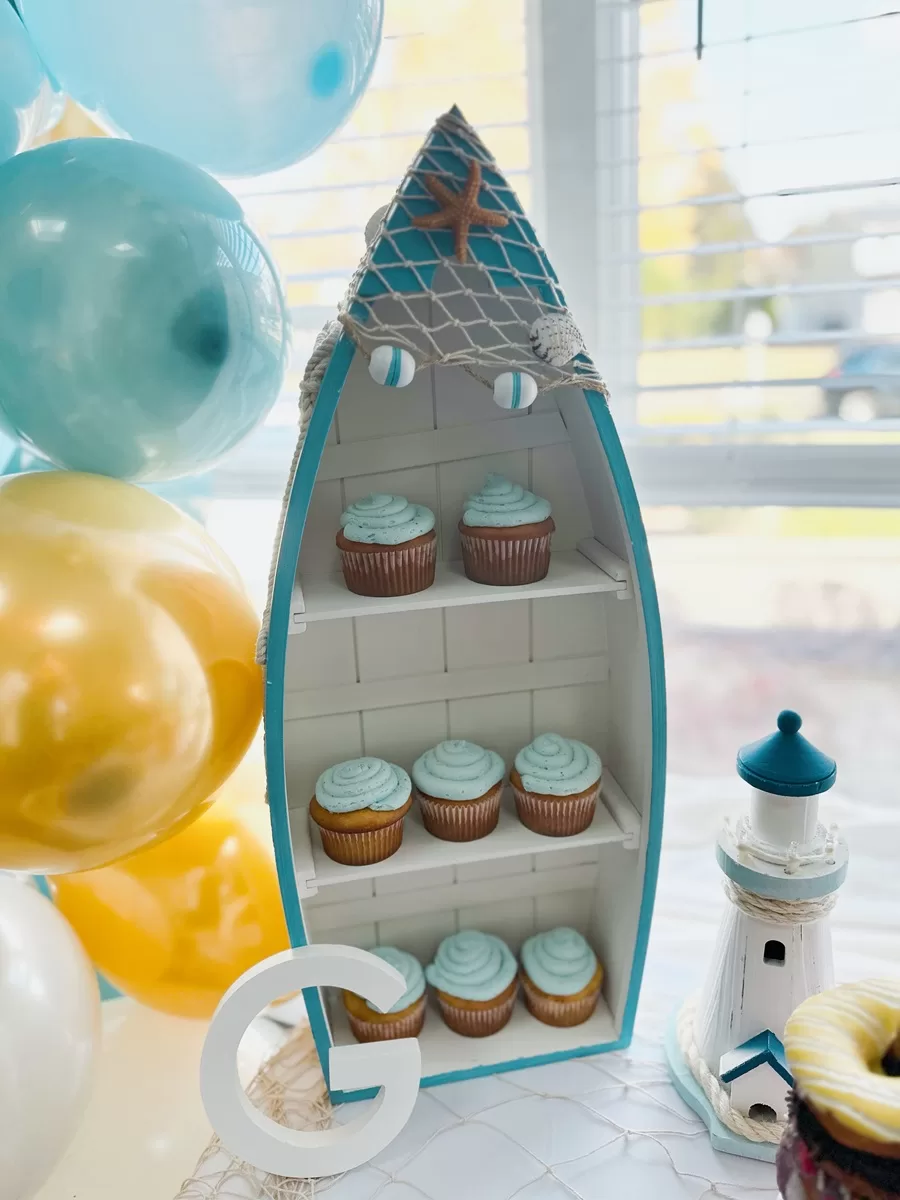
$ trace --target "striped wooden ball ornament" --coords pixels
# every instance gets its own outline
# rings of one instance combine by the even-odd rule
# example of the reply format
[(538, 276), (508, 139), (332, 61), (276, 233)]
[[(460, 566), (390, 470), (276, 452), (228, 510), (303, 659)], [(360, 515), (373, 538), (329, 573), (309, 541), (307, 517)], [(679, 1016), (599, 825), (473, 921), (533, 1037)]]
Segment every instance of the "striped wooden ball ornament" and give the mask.
[(493, 398), (499, 407), (509, 410), (516, 410), (528, 408), (534, 403), (538, 393), (537, 383), (530, 374), (523, 372), (504, 372), (495, 379), (493, 387)]
[(369, 372), (374, 381), (387, 387), (405, 387), (411, 382), (415, 374), (416, 367), (414, 357), (406, 350), (397, 346), (381, 345), (373, 350), (369, 363)]

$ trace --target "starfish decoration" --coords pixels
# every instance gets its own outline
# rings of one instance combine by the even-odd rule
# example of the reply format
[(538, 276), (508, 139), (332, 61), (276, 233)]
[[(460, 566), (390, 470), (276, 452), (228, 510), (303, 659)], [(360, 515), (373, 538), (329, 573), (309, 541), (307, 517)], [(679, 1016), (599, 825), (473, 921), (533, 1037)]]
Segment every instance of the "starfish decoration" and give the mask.
[(423, 229), (452, 228), (454, 232), (456, 257), (459, 262), (466, 262), (468, 258), (468, 242), (470, 225), (479, 225), (497, 228), (506, 227), (509, 217), (497, 211), (483, 208), (477, 202), (482, 183), (481, 164), (473, 159), (469, 165), (467, 181), (462, 191), (457, 193), (450, 190), (437, 175), (429, 174), (424, 177), (425, 186), (441, 206), (438, 211), (411, 217), (413, 226)]

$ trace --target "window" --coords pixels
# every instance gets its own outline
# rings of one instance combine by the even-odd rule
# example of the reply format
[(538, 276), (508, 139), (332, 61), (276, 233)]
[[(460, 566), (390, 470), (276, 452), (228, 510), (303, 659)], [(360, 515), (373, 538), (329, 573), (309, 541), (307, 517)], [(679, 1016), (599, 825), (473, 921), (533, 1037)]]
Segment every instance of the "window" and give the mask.
[(783, 942), (776, 940), (770, 940), (765, 943), (763, 958), (764, 963), (768, 965), (784, 966), (786, 954), (785, 946)]

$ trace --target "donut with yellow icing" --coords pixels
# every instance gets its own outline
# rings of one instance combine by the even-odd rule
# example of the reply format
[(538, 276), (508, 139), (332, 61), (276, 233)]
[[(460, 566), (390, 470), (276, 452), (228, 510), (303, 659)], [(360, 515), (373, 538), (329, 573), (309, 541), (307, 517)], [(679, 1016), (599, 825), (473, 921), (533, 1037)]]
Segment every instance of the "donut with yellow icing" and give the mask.
[(900, 1069), (900, 980), (883, 979), (845, 985), (814, 996), (802, 1003), (787, 1022), (784, 1045), (796, 1092), (808, 1103), (832, 1137), (847, 1146), (891, 1158), (900, 1155), (900, 1074), (894, 1073)]

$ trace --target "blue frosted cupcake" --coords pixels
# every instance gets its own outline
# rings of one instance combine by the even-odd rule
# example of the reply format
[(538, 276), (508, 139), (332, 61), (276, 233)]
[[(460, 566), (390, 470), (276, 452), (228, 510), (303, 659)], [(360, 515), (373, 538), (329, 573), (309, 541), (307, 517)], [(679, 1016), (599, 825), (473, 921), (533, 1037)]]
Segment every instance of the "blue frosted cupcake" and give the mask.
[(426, 985), (422, 966), (412, 954), (390, 946), (374, 948), (371, 952), (398, 970), (404, 977), (407, 986), (403, 995), (388, 1012), (382, 1013), (356, 994), (346, 990), (343, 993), (343, 1001), (352, 1033), (359, 1042), (368, 1042), (418, 1036), (424, 1024), (426, 1012)]
[(375, 757), (364, 757), (343, 762), (330, 767), (319, 776), (309, 810), (310, 818), (318, 825), (324, 851), (333, 860), (346, 865), (364, 865), (382, 861), (396, 852), (402, 843), (403, 819), (412, 805), (412, 785), (408, 774), (403, 768)]
[(580, 1024), (589, 1019), (597, 1005), (603, 980), (603, 971), (593, 950), (581, 934), (569, 927), (559, 927), (548, 932), (537, 934), (526, 940), (521, 951), (521, 978), (526, 1006), (537, 1019), (548, 1025), (567, 1027)]
[(505, 770), (505, 764), (498, 754), (465, 740), (449, 740), (441, 743), (421, 755), (413, 765), (411, 773), (418, 795), (425, 827), (434, 836), (448, 841), (461, 842), (475, 840), (490, 834), (498, 823)]
[(355, 594), (379, 597), (407, 595), (427, 589), (434, 581), (436, 551), (435, 516), (426, 506), (411, 503), (403, 497), (381, 494), (372, 494), (353, 503), (341, 514), (341, 530), (336, 534), (336, 543), (341, 555), (342, 570), (347, 588)]
[(538, 736), (517, 754), (510, 779), (514, 791), (518, 816), (523, 824), (539, 834), (560, 837), (571, 836), (587, 829), (593, 820), (600, 788), (602, 765), (598, 754), (582, 742), (553, 733), (546, 733)]
[(555, 527), (549, 502), (497, 474), (489, 474), (481, 491), (468, 498), (459, 527), (464, 568), (468, 578), (476, 582), (500, 586), (519, 586), (542, 580), (549, 571), (551, 537)]
[(426, 980), (434, 988), (444, 1021), (452, 1031), (468, 1037), (484, 1037), (496, 1033), (506, 1025), (513, 1013), (518, 989), (517, 967), (516, 960), (506, 944), (498, 937), (477, 931), (467, 930), (445, 937), (439, 945), (434, 961), (425, 968)]

